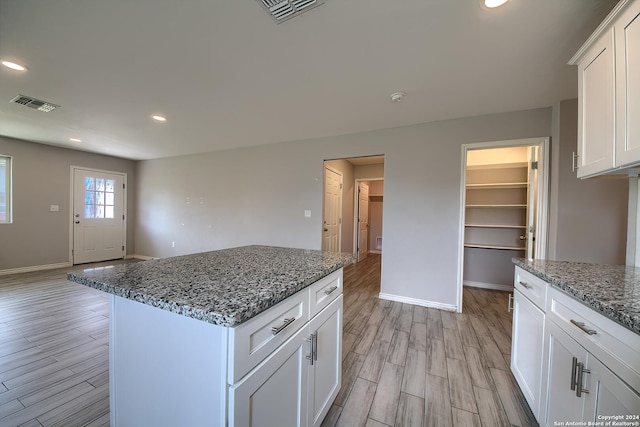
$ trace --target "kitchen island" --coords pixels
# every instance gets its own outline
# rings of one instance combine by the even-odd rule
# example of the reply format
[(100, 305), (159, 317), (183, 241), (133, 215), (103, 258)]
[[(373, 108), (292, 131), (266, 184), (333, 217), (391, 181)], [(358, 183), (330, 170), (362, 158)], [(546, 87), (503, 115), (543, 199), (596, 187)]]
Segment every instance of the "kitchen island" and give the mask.
[(588, 423), (619, 421), (640, 425), (640, 268), (586, 263), (539, 260), (512, 259), (516, 266), (514, 284), (514, 311), (512, 337), (511, 369), (540, 425), (549, 426), (565, 424), (570, 421)]
[(342, 314), (342, 267), (353, 260), (350, 254), (261, 246), (248, 246), (224, 250), (86, 270), (81, 273), (70, 273), (67, 279), (110, 293), (110, 392), (111, 426), (169, 426), (320, 425), (340, 387)]

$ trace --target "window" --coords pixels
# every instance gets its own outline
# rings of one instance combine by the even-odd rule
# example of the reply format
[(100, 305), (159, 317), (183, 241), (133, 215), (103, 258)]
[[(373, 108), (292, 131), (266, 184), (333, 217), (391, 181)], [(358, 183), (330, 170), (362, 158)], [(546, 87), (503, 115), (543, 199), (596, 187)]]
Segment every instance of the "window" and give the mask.
[(115, 180), (87, 176), (85, 179), (85, 188), (84, 219), (90, 218), (95, 219), (105, 218), (110, 219), (114, 218), (114, 190)]
[(12, 217), (11, 202), (12, 198), (11, 191), (11, 157), (0, 155), (0, 223), (8, 223), (12, 222)]

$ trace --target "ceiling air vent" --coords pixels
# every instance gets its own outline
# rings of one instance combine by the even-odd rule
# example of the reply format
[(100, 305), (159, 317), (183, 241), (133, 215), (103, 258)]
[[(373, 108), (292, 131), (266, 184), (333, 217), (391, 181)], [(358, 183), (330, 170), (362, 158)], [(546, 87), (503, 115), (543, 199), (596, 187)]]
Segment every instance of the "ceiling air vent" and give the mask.
[(44, 112), (49, 112), (61, 106), (55, 104), (24, 95), (19, 95), (15, 97), (9, 102), (20, 104), (28, 107), (34, 109)]
[(320, 5), (325, 3), (325, 0), (258, 0), (273, 18), (278, 23), (285, 21)]

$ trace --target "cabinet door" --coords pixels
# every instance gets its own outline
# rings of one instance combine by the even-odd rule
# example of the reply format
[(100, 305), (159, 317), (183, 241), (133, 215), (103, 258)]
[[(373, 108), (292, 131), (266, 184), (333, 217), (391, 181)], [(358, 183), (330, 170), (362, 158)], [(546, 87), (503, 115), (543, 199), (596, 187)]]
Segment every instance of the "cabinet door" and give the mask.
[(229, 400), (230, 404), (229, 419), (229, 426), (252, 427), (261, 426), (270, 427), (274, 426), (291, 427), (307, 426), (307, 397), (309, 362), (306, 357), (309, 353), (309, 344), (306, 339), (310, 330), (305, 326), (295, 334), (242, 380), (229, 389)]
[(619, 421), (631, 421), (636, 422), (640, 421), (640, 396), (598, 360), (590, 354), (588, 368), (589, 372), (584, 374), (583, 381), (588, 392), (584, 394), (585, 398), (585, 413), (583, 419), (585, 421), (603, 421), (599, 416), (609, 416), (614, 415), (623, 416), (631, 416), (631, 418), (623, 419)]
[(578, 107), (578, 166), (577, 177), (585, 177), (614, 168), (614, 158), (615, 130), (614, 126), (615, 98), (613, 35), (613, 29), (603, 33), (599, 39), (592, 45), (578, 65), (579, 100)]
[(311, 334), (315, 334), (315, 356), (310, 371), (308, 404), (309, 416), (308, 425), (315, 427), (321, 424), (337, 395), (341, 386), (342, 321), (343, 297), (341, 295), (311, 320), (310, 325)]
[(545, 388), (545, 397), (543, 403), (544, 407), (539, 421), (541, 425), (550, 427), (560, 425), (556, 423), (565, 423), (569, 420), (582, 420), (585, 398), (576, 396), (576, 391), (571, 389), (576, 369), (573, 363), (573, 358), (586, 365), (587, 357), (587, 352), (574, 340), (552, 321), (547, 321), (545, 327), (545, 340), (547, 340), (548, 356), (544, 382)]
[(514, 308), (512, 336), (511, 369), (534, 415), (539, 418), (541, 391), (542, 370), (544, 335), (544, 313), (516, 289), (514, 293)]
[(614, 28), (615, 33), (616, 53), (616, 120), (617, 124), (616, 135), (616, 167), (640, 162), (640, 2), (630, 2), (626, 9), (618, 18)]

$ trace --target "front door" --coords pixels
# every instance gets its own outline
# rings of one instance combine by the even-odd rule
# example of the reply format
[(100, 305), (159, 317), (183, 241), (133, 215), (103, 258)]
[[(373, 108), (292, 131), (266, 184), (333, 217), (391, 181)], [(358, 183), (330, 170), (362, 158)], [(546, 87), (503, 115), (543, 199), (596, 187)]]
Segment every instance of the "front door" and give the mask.
[(325, 187), (323, 229), (322, 251), (340, 252), (341, 219), (342, 185), (342, 174), (328, 167), (325, 167)]
[(369, 203), (369, 187), (368, 183), (361, 182), (358, 186), (358, 262), (366, 258), (368, 253), (369, 231), (368, 217), (369, 215), (368, 211)]
[(73, 250), (73, 263), (78, 264), (124, 258), (125, 218), (125, 175), (121, 174), (78, 168), (73, 168), (73, 175)]

